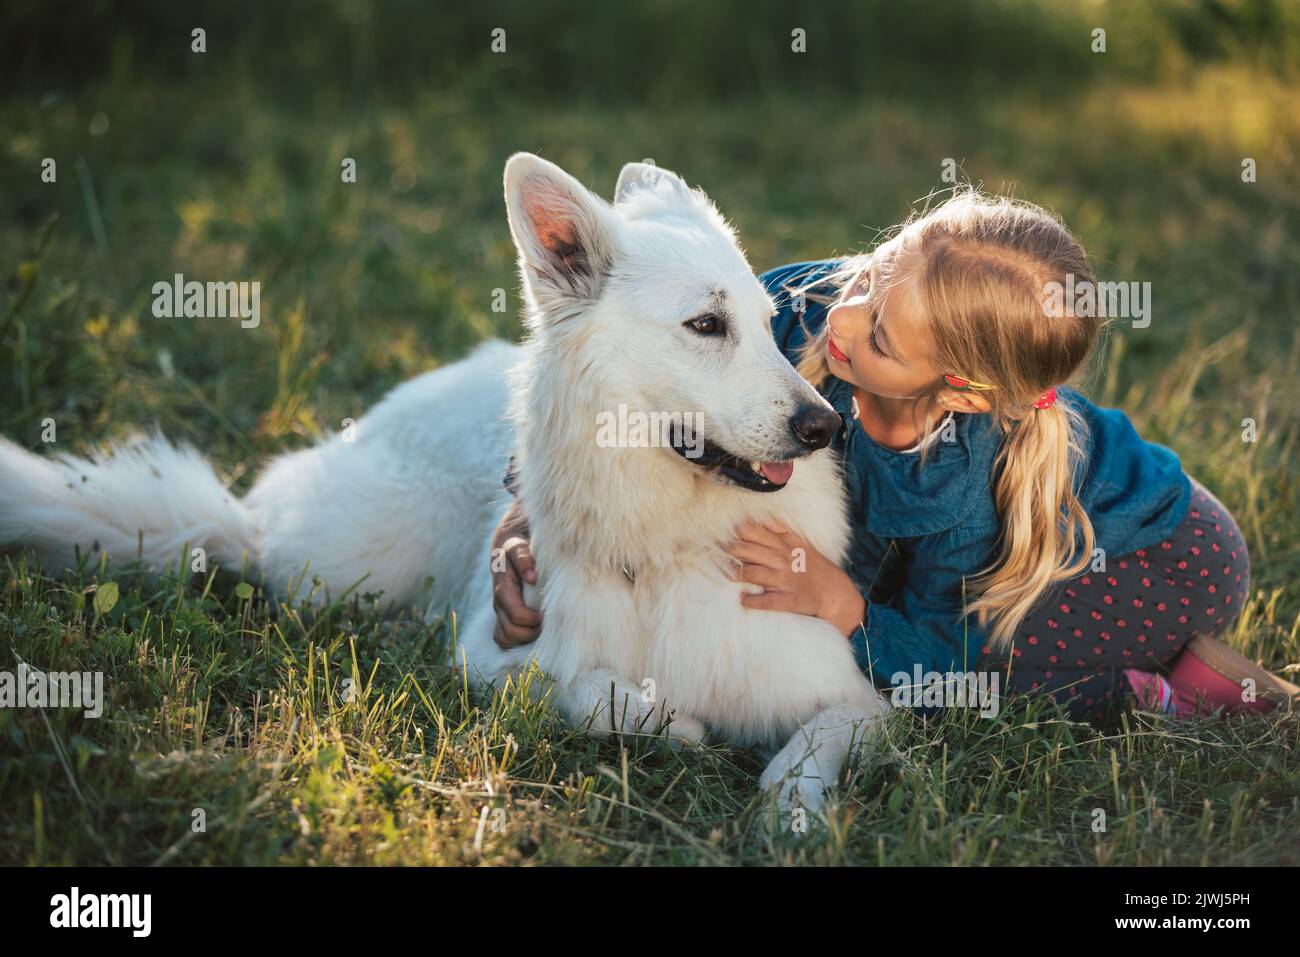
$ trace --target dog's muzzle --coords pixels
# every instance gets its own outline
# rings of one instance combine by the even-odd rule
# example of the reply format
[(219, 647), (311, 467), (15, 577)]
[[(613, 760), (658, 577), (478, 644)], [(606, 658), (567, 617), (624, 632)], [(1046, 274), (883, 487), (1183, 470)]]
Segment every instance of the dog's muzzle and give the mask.
[(841, 417), (832, 410), (809, 405), (799, 408), (789, 421), (790, 430), (797, 444), (790, 459), (771, 461), (752, 461), (741, 458), (709, 440), (692, 443), (690, 449), (677, 423), (672, 426), (671, 447), (688, 462), (707, 471), (711, 471), (735, 485), (752, 491), (773, 492), (785, 487), (793, 475), (794, 459), (828, 446), (841, 425)]

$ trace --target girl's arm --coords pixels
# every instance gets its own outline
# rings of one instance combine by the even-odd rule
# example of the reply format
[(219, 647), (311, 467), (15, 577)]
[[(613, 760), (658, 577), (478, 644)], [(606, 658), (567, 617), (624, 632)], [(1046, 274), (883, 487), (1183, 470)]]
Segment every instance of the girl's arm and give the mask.
[[(985, 637), (975, 620), (967, 620), (962, 611), (969, 599), (964, 586), (988, 561), (989, 539), (997, 530), (959, 528), (907, 542), (901, 550), (903, 585), (887, 602), (866, 603), (849, 576), (805, 542), (785, 532), (745, 526), (739, 543), (728, 551), (745, 564), (738, 577), (765, 586), (764, 594), (741, 597), (745, 605), (810, 615), (829, 621), (850, 638), (860, 667), (879, 686), (888, 685), (895, 674), (905, 673), (909, 680), (918, 665), (923, 672), (973, 669)], [(803, 571), (794, 570), (794, 548), (802, 548), (806, 557)], [(860, 611), (862, 616), (854, 622), (848, 620)]]
[(850, 576), (801, 538), (779, 526), (771, 528), (751, 523), (738, 529), (738, 540), (729, 547), (729, 554), (742, 563), (735, 576), (739, 580), (763, 586), (762, 593), (742, 595), (742, 605), (756, 609), (778, 609), (820, 618), (835, 626), (845, 637), (850, 637), (866, 619), (866, 603)]

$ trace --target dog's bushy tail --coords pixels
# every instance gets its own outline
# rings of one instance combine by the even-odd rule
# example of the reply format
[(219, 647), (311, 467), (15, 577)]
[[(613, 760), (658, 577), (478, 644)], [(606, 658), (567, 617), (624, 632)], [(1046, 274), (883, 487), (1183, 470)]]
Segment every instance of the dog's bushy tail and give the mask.
[(254, 558), (255, 528), (249, 512), (226, 489), (205, 459), (191, 447), (173, 445), (158, 435), (138, 438), (86, 459), (65, 455), (48, 458), (35, 455), (0, 436), (0, 549), (31, 548), (45, 569), (54, 575), (76, 566), (76, 551), (97, 565), (103, 551), (118, 565), (139, 560), (157, 570), (191, 563), (184, 547), (205, 549), (207, 561), (235, 568)]

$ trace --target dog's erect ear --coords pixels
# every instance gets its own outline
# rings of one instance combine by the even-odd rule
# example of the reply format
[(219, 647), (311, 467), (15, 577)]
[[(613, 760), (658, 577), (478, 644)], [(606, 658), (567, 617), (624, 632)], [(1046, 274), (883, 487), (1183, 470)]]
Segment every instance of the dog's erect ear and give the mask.
[(649, 162), (632, 162), (626, 164), (621, 170), (615, 190), (615, 203), (623, 202), (636, 192), (643, 189), (671, 190), (679, 199), (689, 199), (691, 195), (690, 188), (678, 174)]
[(614, 217), (608, 205), (559, 167), (532, 154), (517, 153), (506, 163), (504, 178), (505, 196), (510, 228), (523, 265), (527, 281), (543, 307), (553, 295), (572, 300), (596, 298), (613, 254)]

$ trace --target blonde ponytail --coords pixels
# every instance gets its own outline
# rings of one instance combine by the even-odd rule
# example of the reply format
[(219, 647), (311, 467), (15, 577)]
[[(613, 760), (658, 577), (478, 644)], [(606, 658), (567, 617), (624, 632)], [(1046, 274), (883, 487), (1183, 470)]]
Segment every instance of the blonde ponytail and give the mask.
[(1002, 524), (998, 559), (973, 582), (978, 598), (967, 608), (988, 632), (992, 648), (1006, 650), (1018, 626), (1051, 584), (1074, 576), (1087, 567), (1096, 541), (1092, 525), (1076, 494), (1074, 482), (1087, 438), (1086, 426), (1076, 410), (1059, 398), (1051, 408), (1037, 409), (1008, 424), (995, 465), (994, 498)]

